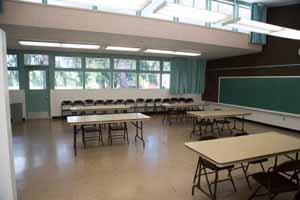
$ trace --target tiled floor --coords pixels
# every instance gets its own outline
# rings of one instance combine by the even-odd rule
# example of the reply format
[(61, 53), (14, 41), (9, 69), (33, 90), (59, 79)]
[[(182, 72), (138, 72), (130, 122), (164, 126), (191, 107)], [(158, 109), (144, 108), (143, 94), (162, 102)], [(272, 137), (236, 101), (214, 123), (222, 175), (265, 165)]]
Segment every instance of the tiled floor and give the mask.
[[(72, 144), (72, 129), (62, 120), (29, 120), (13, 127), (14, 137), (14, 155), (18, 195), (18, 200), (146, 200), (163, 200), (167, 199), (178, 200), (206, 200), (209, 199), (197, 190), (195, 196), (191, 196), (192, 180), (197, 160), (197, 155), (184, 147), (183, 143), (190, 140), (191, 123), (181, 123), (170, 126), (162, 124), (160, 115), (156, 115), (149, 121), (145, 122), (145, 134), (146, 146), (144, 151), (140, 142), (134, 144), (134, 129), (130, 125), (129, 136), (130, 144), (123, 143), (107, 146), (107, 133), (105, 137), (106, 145), (102, 147), (95, 146), (84, 150), (79, 139), (78, 157), (74, 158)], [(218, 199), (241, 200), (248, 198), (251, 193), (239, 169), (233, 172), (238, 191), (234, 193), (229, 182), (219, 184)], [(273, 130), (289, 134), (297, 134), (292, 132), (253, 123), (246, 123), (246, 130), (251, 133), (256, 133)], [(278, 196), (277, 200), (291, 200), (294, 193)], [(250, 169), (255, 172), (258, 168), (254, 167)], [(252, 180), (252, 186), (256, 186)]]

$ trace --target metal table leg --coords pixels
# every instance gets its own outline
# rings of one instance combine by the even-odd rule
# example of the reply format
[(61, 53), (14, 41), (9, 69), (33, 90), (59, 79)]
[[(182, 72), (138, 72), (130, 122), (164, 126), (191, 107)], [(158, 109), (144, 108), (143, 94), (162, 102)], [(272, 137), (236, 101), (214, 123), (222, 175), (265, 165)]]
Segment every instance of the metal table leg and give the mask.
[[(135, 141), (136, 143), (137, 139), (140, 139), (142, 141), (143, 145), (144, 148), (145, 146), (145, 142), (143, 136), (143, 121), (137, 121), (135, 122), (130, 122), (135, 126), (136, 130)], [(140, 131), (140, 135), (139, 133)]]
[(74, 139), (73, 144), (74, 152), (75, 158), (77, 155), (77, 132), (78, 134), (77, 130), (77, 126), (75, 124), (73, 128), (74, 129), (73, 132), (73, 138), (74, 136), (73, 141)]

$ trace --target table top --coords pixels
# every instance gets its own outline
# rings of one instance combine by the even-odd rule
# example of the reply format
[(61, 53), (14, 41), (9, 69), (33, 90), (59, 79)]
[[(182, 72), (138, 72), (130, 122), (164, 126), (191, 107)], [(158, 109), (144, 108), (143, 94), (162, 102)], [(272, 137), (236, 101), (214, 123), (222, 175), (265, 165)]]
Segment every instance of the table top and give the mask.
[(69, 109), (72, 111), (82, 111), (99, 110), (116, 110), (129, 109), (133, 107), (129, 105), (124, 105), (120, 104), (122, 105), (103, 105), (87, 106), (74, 106)]
[(262, 158), (267, 158), (289, 153), (296, 152), (300, 152), (300, 137), (283, 134), (276, 132), (265, 132), (251, 135), (235, 137), (217, 139), (204, 141), (190, 142), (183, 144), (188, 148), (197, 153), (203, 158), (208, 160), (216, 165), (221, 167), (223, 166), (232, 165), (245, 162), (253, 161)]
[(188, 107), (201, 106), (205, 106), (208, 104), (205, 102), (193, 102), (191, 103), (163, 103), (160, 105), (168, 108), (181, 107)]
[(214, 117), (227, 117), (236, 116), (249, 115), (252, 113), (245, 111), (238, 110), (236, 109), (227, 109), (225, 110), (207, 111), (191, 111), (186, 113), (188, 114), (197, 117), (205, 118)]
[(150, 118), (150, 117), (141, 113), (123, 113), (121, 114), (113, 114), (95, 115), (75, 116), (71, 116), (67, 117), (67, 123), (72, 126), (77, 125), (85, 125), (101, 123), (102, 124), (106, 123), (125, 122), (142, 121), (151, 119)]

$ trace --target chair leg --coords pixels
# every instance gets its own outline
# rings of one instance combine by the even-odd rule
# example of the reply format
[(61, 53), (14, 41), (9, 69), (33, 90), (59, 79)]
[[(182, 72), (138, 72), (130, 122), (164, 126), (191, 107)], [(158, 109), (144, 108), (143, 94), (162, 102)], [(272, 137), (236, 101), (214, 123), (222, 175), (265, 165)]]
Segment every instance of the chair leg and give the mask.
[(253, 199), (256, 195), (258, 191), (263, 187), (261, 186), (259, 186), (251, 195), (248, 199), (249, 200)]
[(125, 132), (128, 145), (129, 144), (128, 131), (127, 127), (127, 123), (125, 122), (124, 124), (125, 128)]
[(265, 172), (265, 171), (264, 167), (262, 163), (260, 163), (261, 169), (262, 167), (263, 172)]
[(249, 178), (247, 174), (248, 169), (249, 165), (248, 163), (245, 167), (242, 163), (241, 166), (241, 167), (245, 177), (247, 183), (250, 190), (252, 188), (250, 183)]
[(214, 189), (213, 196), (213, 200), (216, 200), (217, 198), (216, 194), (217, 196), (217, 191), (218, 177), (218, 170), (215, 171), (215, 176)]
[(85, 135), (85, 131), (84, 126), (81, 127), (82, 131), (82, 140), (84, 147), (85, 148), (86, 148), (86, 144)]
[(237, 191), (236, 188), (232, 175), (231, 171), (232, 173), (232, 171), (230, 168), (228, 171), (228, 175), (232, 184), (232, 185), (235, 193)]

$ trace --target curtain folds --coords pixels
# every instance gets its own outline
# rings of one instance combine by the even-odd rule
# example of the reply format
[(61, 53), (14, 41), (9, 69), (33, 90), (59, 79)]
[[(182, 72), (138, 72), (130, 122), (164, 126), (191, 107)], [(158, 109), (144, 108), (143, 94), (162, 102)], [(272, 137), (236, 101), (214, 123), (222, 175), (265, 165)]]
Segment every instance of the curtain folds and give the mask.
[(170, 89), (170, 93), (173, 94), (201, 94), (204, 92), (205, 82), (205, 80), (206, 60), (201, 59), (197, 58), (174, 58), (171, 63), (171, 72)]
[[(267, 20), (267, 7), (261, 4), (255, 3), (253, 3), (251, 7), (251, 19), (257, 21), (262, 22), (266, 22)], [(265, 45), (266, 43), (266, 35), (264, 34), (257, 33), (251, 32), (250, 37), (250, 43), (255, 44), (260, 44)]]

